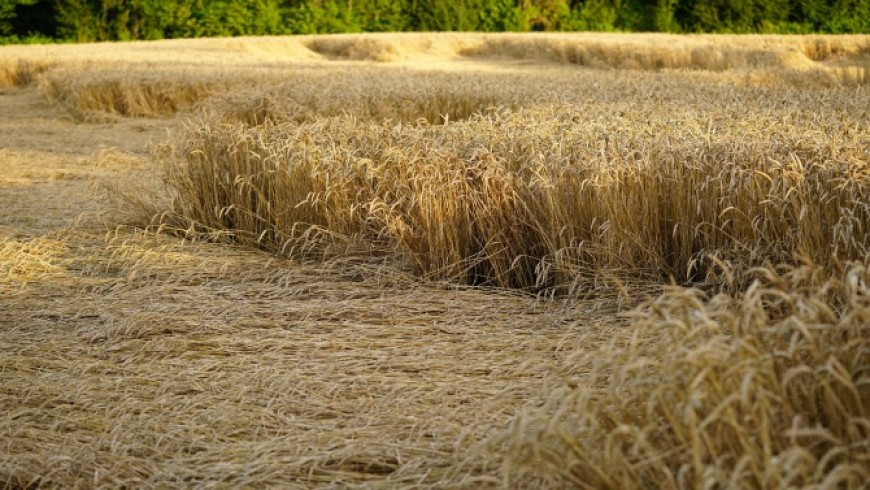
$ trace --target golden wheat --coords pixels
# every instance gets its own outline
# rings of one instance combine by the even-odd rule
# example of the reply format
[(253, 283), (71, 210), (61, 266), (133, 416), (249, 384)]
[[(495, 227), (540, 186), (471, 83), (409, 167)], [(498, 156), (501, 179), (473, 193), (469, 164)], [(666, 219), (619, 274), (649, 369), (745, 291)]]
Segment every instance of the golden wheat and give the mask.
[(448, 70), (456, 69), (456, 63), (467, 61), (485, 64), (497, 70), (510, 62), (642, 71), (685, 70), (715, 74), (722, 79), (772, 86), (861, 86), (870, 82), (870, 36), (683, 36), (652, 34), (558, 34), (544, 35), (510, 34), (407, 33), (392, 34), (214, 39), (101, 44), (99, 50), (87, 45), (37, 46), (9, 46), (0, 48), (0, 86), (18, 86), (32, 84), (42, 72), (48, 72), (43, 84), (44, 92), (73, 110), (73, 114), (88, 119), (97, 111), (136, 116), (150, 116), (174, 112), (213, 94), (235, 87), (277, 83), (302, 67), (357, 67), (373, 62), (383, 65), (438, 66)]
[[(656, 280), (721, 283), (754, 266), (791, 261), (802, 255), (834, 271), (845, 261), (866, 257), (870, 243), (870, 175), (866, 164), (870, 142), (866, 114), (857, 109), (868, 100), (864, 90), (801, 92), (801, 105), (791, 104), (796, 96), (762, 89), (730, 88), (662, 76), (647, 81), (584, 73), (550, 80), (561, 103), (536, 103), (532, 93), (548, 81), (517, 76), (480, 94), (431, 107), (430, 90), (410, 91), (400, 78), (380, 77), (381, 91), (367, 84), (365, 95), (343, 90), (349, 81), (321, 82), (316, 87), (334, 99), (321, 107), (312, 102), (313, 90), (283, 88), (253, 98), (282, 100), (285, 107), (229, 103), (224, 115), (191, 129), (166, 158), (166, 183), (174, 192), (174, 209), (153, 209), (176, 228), (218, 231), (239, 241), (288, 254), (312, 245), (301, 238), (314, 229), (385, 245), (397, 251), (421, 273), (468, 283), (529, 288), (569, 287), (590, 272)], [(435, 77), (436, 83), (454, 82), (446, 94), (476, 93), (468, 80)], [(476, 115), (449, 122), (457, 102), (479, 110)], [(251, 123), (285, 119), (293, 122), (253, 126), (223, 122), (226, 117)], [(293, 100), (301, 93), (308, 101), (304, 107)], [(441, 124), (429, 124), (434, 114), (442, 114)]]
[(710, 298), (698, 290), (673, 289), (646, 305), (633, 319), (629, 336), (618, 336), (591, 355), (586, 344), (567, 360), (560, 377), (543, 397), (541, 407), (524, 410), (507, 429), (490, 441), (490, 448), (510, 455), (506, 466), (516, 486), (539, 485), (621, 489), (660, 488), (864, 488), (870, 477), (870, 390), (867, 385), (870, 360), (870, 272), (867, 263), (854, 264), (834, 280), (818, 266), (758, 270), (759, 279), (737, 299), (723, 295)]
[[(0, 85), (34, 85), (81, 120), (186, 113), (194, 121), (156, 152), (161, 182), (152, 167), (118, 203), (135, 224), (181, 234), (193, 242), (119, 229), (102, 238), (77, 230), (0, 240), (0, 325), (2, 386), (0, 482), (7, 486), (47, 486), (318, 485), (586, 488), (811, 487), (861, 488), (870, 477), (869, 379), (870, 131), (867, 36), (756, 36), (392, 34), (388, 35), (208, 40), (0, 49)], [(670, 288), (624, 318), (615, 318), (610, 303), (576, 301), (575, 297), (637, 298), (638, 286), (675, 282), (703, 288)], [(545, 303), (514, 291), (456, 287), (456, 283), (551, 292), (565, 300)], [(260, 247), (285, 257), (330, 259), (310, 268), (244, 248)], [(109, 150), (102, 165), (130, 168)], [(245, 245), (225, 248), (200, 238)], [(433, 285), (414, 276), (445, 280)]]

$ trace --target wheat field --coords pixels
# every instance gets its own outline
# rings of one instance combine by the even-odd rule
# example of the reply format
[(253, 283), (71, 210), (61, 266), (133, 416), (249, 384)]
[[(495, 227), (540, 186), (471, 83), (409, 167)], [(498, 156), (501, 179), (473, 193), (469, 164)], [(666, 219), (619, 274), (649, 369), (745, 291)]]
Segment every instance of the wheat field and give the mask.
[(133, 43), (0, 47), (0, 453), (0, 483), (6, 488), (176, 487), (403, 488), (866, 488), (870, 470), (870, 36), (743, 36), (615, 34), (421, 34), (417, 33), (183, 40)]

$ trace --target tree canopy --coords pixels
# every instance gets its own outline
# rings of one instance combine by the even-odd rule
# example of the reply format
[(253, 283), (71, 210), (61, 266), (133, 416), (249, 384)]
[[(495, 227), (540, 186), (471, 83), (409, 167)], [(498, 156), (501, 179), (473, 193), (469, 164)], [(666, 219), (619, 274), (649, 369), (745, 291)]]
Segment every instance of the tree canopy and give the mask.
[(0, 36), (37, 37), (82, 41), (124, 40), (212, 36), (400, 31), (613, 31), (776, 33), (870, 33), (870, 0), (441, 0), (437, 1), (421, 0), (0, 0)]

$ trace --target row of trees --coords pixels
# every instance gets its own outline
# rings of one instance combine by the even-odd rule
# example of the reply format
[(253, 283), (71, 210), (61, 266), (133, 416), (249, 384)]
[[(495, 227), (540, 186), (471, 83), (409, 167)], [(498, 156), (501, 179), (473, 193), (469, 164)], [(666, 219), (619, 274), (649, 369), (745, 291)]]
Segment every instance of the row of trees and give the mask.
[(681, 32), (870, 32), (870, 0), (18, 0), (0, 0), (0, 36), (20, 36), (35, 35), (80, 41), (150, 39), (209, 36), (394, 31), (545, 31), (606, 30)]

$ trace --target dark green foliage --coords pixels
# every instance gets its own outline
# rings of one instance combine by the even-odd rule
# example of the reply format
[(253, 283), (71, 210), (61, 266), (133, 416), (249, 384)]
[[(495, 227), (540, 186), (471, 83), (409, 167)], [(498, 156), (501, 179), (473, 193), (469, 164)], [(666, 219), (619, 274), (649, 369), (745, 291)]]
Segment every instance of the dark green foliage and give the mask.
[(57, 23), (53, 0), (17, 0), (8, 1), (0, 0), (0, 35), (10, 35), (25, 40), (33, 40), (47, 37), (52, 38), (57, 36)]
[[(355, 3), (358, 10), (361, 2), (355, 2), (347, 0), (323, 0), (319, 2), (300, 2), (296, 5), (285, 10), (285, 16), (286, 22), (284, 26), (285, 32), (296, 34), (341, 33), (346, 32), (359, 32), (363, 30), (354, 13)], [(380, 2), (385, 4), (396, 2)]]
[(8, 36), (14, 32), (14, 22), (16, 15), (16, 9), (22, 5), (27, 5), (35, 3), (35, 0), (0, 0), (0, 36)]
[(481, 31), (488, 32), (524, 30), (523, 10), (512, 0), (458, 0), (446, 2), (433, 2), (422, 0), (409, 0), (405, 6), (409, 30), (424, 31)]
[(190, 27), (192, 37), (282, 34), (282, 18), (279, 3), (275, 0), (249, 0), (245, 1), (231, 0), (196, 0), (193, 4)]
[(0, 35), (7, 35), (12, 31), (12, 27), (10, 20), (14, 18), (15, 2), (10, 0), (0, 0)]
[(0, 0), (0, 36), (25, 38), (33, 35), (87, 41), (175, 38), (179, 37), (402, 31), (546, 31), (603, 30), (680, 32), (870, 33), (870, 0), (438, 0), (43, 0)]
[(676, 19), (676, 9), (678, 5), (678, 0), (658, 0), (653, 10), (652, 19), (652, 24), (653, 30), (661, 32), (680, 32), (682, 29)]
[(789, 0), (713, 0), (702, 2), (695, 2), (688, 10), (688, 17), (684, 22), (687, 30), (700, 32), (713, 31), (722, 31), (744, 33), (772, 30), (773, 26), (781, 25), (789, 20), (790, 9)]
[(797, 12), (800, 18), (813, 30), (830, 33), (870, 32), (870, 0), (798, 0), (797, 5)]
[(23, 44), (53, 44), (64, 41), (38, 34), (21, 37), (16, 35), (6, 36), (0, 36), (0, 45)]

